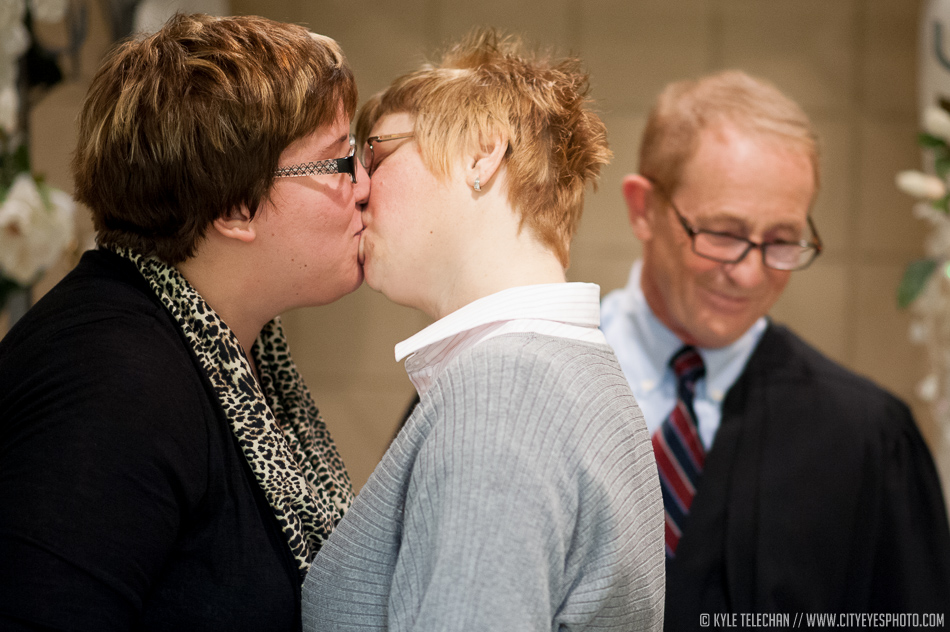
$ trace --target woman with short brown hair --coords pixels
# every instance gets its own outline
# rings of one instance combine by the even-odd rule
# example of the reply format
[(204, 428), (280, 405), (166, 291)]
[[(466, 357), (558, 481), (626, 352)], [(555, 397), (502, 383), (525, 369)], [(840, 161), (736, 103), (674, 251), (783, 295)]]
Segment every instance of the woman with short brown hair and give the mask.
[(349, 130), (357, 96), (352, 75), (336, 42), (298, 27), (260, 18), (177, 15), (156, 34), (122, 43), (102, 64), (83, 105), (74, 169), (77, 197), (91, 209), (99, 244), (11, 330), (0, 344), (0, 515), (0, 628), (294, 631), (299, 628), (301, 577), (351, 500), (350, 482), (317, 410), (290, 357), (277, 314), (291, 308), (326, 304), (359, 287), (363, 277), (357, 254), (369, 178), (356, 160)]

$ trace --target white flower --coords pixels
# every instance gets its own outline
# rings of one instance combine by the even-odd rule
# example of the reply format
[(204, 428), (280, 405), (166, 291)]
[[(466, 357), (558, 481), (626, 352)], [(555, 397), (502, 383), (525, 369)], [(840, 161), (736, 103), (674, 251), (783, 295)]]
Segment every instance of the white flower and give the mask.
[(0, 87), (0, 129), (8, 135), (12, 135), (17, 128), (19, 122), (18, 118), (19, 102), (18, 94), (13, 86)]
[(0, 59), (7, 58), (6, 63), (10, 63), (15, 64), (17, 58), (28, 50), (30, 42), (30, 36), (24, 24), (20, 22), (17, 22), (0, 29)]
[(44, 198), (32, 176), (24, 172), (17, 176), (0, 208), (0, 272), (21, 285), (33, 284), (42, 272), (54, 264), (62, 255), (73, 239), (74, 235), (73, 215), (76, 207), (70, 196), (61, 191), (45, 188), (49, 205), (44, 202)]
[(44, 22), (53, 23), (59, 22), (64, 19), (68, 5), (68, 0), (30, 0), (31, 13), (36, 20)]
[(22, 23), (25, 16), (26, 5), (24, 0), (3, 0), (0, 3), (0, 31), (13, 24), (18, 23)]
[(943, 181), (934, 176), (914, 170), (906, 170), (898, 173), (896, 177), (896, 184), (899, 189), (906, 193), (915, 197), (936, 200), (942, 198), (947, 192), (946, 186)]
[(938, 393), (939, 385), (939, 381), (936, 374), (930, 374), (919, 383), (917, 387), (917, 394), (923, 401), (932, 402), (936, 400)]
[(923, 129), (927, 132), (942, 139), (950, 141), (950, 114), (942, 108), (935, 106), (929, 106), (924, 110), (923, 123)]

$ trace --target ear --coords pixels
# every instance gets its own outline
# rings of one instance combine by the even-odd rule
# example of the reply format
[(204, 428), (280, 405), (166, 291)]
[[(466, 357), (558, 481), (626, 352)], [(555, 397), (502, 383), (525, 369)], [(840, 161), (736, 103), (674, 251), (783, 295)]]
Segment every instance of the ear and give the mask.
[(638, 174), (629, 174), (622, 179), (622, 192), (628, 208), (628, 217), (635, 236), (642, 242), (648, 241), (652, 238), (653, 228), (653, 206), (650, 201), (654, 191), (652, 183), (646, 178)]
[(225, 238), (232, 239), (247, 243), (253, 242), (256, 237), (256, 227), (253, 223), (248, 210), (243, 205), (231, 210), (225, 215), (215, 219), (212, 225), (215, 231)]
[(508, 139), (500, 135), (480, 140), (479, 147), (471, 154), (466, 171), (466, 181), (470, 187), (474, 187), (476, 177), (478, 177), (481, 189), (486, 187), (498, 171), (508, 148)]

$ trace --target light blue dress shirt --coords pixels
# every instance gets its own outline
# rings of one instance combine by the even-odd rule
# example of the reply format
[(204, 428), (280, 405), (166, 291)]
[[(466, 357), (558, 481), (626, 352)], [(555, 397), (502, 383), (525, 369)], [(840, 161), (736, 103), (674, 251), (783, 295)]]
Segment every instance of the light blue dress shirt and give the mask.
[[(643, 413), (649, 432), (653, 433), (673, 409), (676, 399), (676, 379), (669, 365), (670, 358), (684, 345), (675, 334), (655, 317), (647, 303), (640, 285), (642, 261), (638, 260), (632, 267), (627, 286), (609, 293), (603, 300), (601, 307), (601, 327), (609, 344), (613, 347), (625, 376)], [(739, 377), (766, 329), (767, 321), (763, 316), (733, 344), (719, 349), (698, 349), (706, 368), (706, 376), (698, 382), (694, 402), (700, 437), (706, 449), (710, 449), (721, 422), (723, 401), (728, 391)]]

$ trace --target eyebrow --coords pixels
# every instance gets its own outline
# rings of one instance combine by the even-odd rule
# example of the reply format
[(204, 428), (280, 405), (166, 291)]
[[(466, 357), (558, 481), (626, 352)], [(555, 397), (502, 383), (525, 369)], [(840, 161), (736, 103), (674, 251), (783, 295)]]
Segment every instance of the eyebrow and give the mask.
[[(335, 154), (334, 148), (345, 142), (348, 142), (349, 138), (349, 131), (347, 131), (337, 139), (329, 142), (325, 145), (320, 148), (319, 153), (322, 154), (329, 154), (333, 149)], [(337, 157), (336, 155), (331, 157)]]
[[(697, 229), (706, 230), (710, 230), (709, 225), (716, 223), (727, 224), (727, 230), (734, 230), (738, 229), (737, 232), (746, 233), (750, 232), (751, 227), (749, 223), (743, 219), (737, 217), (724, 212), (717, 212), (709, 215), (694, 218), (690, 221), (694, 222)], [(783, 222), (765, 227), (764, 234), (780, 232), (800, 233), (802, 231), (807, 229), (807, 220), (805, 226), (797, 226), (791, 223)]]

